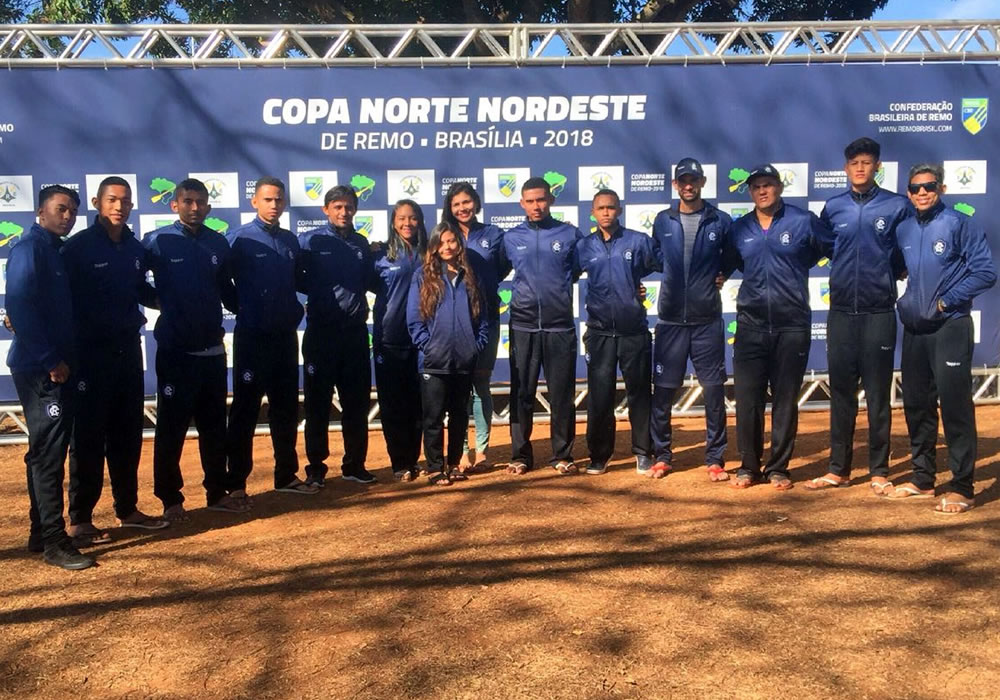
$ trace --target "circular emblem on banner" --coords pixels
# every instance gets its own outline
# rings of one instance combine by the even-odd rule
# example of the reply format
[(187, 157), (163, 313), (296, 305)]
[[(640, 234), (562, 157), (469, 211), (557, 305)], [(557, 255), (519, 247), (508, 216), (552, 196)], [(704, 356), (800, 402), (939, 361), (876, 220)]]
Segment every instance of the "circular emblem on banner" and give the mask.
[(175, 392), (175, 387), (171, 384), (165, 384), (163, 387), (162, 392), (165, 397), (172, 397)]
[(305, 367), (306, 373), (311, 376), (315, 375), (315, 373), (316, 369), (314, 364), (312, 363), (308, 363)]
[(933, 242), (932, 249), (935, 255), (939, 256), (943, 255), (946, 249), (946, 244), (943, 239), (939, 239)]
[(631, 261), (633, 257), (633, 253), (632, 250), (626, 250), (623, 256), (625, 260)]
[(59, 403), (54, 402), (47, 405), (46, 410), (47, 415), (52, 419), (56, 419), (60, 417), (62, 413), (62, 409)]
[(663, 364), (659, 363), (658, 362), (655, 366), (655, 373), (658, 375), (662, 375), (664, 370)]
[(887, 229), (887, 221), (885, 217), (879, 216), (873, 222), (875, 230), (879, 233), (884, 233)]
[(556, 253), (560, 252), (562, 248), (561, 242), (557, 240), (552, 242), (551, 247), (552, 251)]
[(211, 259), (211, 263), (214, 265), (218, 265), (218, 257), (214, 254), (212, 254)]
[(77, 387), (78, 391), (82, 393), (87, 391), (87, 385), (85, 380), (80, 380), (78, 383)]
[(250, 370), (246, 370), (241, 374), (243, 383), (251, 383), (253, 380), (253, 372)]
[(488, 240), (484, 238), (480, 240), (479, 244), (481, 248), (485, 249), (489, 249), (490, 244)]
[(786, 246), (791, 244), (791, 238), (789, 232), (783, 232), (780, 236), (780, 240), (781, 244)]

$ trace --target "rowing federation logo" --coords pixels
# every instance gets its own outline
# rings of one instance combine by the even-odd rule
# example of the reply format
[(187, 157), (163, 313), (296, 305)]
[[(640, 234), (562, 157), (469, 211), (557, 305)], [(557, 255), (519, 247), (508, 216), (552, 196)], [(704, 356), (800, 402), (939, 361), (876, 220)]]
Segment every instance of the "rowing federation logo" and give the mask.
[(820, 285), (820, 296), (823, 304), (828, 308), (830, 305), (830, 286), (828, 282), (822, 282)]
[(552, 196), (558, 198), (564, 189), (568, 181), (567, 176), (556, 171), (547, 171), (542, 178), (550, 185), (550, 189)]
[(420, 191), (423, 181), (419, 176), (411, 175), (401, 179), (400, 184), (403, 192), (411, 197), (417, 195)]
[(787, 188), (794, 186), (796, 179), (796, 174), (793, 170), (789, 169), (783, 169), (779, 174), (782, 185)]
[(626, 190), (624, 172), (624, 166), (618, 165), (605, 165), (601, 166), (579, 166), (578, 174), (579, 201), (585, 201), (589, 203), (597, 192), (603, 189), (613, 190), (623, 197)]
[(932, 249), (935, 255), (940, 256), (944, 254), (946, 250), (946, 242), (942, 239), (938, 239), (932, 244)]
[(176, 189), (176, 183), (167, 178), (161, 177), (155, 177), (149, 182), (149, 187), (154, 193), (151, 197), (150, 201), (155, 204), (160, 203), (168, 205), (173, 196)]
[(8, 204), (16, 200), (20, 193), (18, 186), (14, 182), (0, 182), (0, 201)]
[(356, 174), (351, 177), (350, 184), (360, 201), (367, 201), (374, 191), (376, 183), (374, 179), (364, 174)]
[(604, 171), (595, 173), (591, 177), (591, 183), (594, 190), (597, 191), (610, 188), (612, 177), (610, 173), (602, 172)]
[(988, 98), (963, 98), (961, 105), (961, 119), (963, 127), (972, 135), (976, 135), (987, 125), (988, 117)]
[(517, 185), (517, 174), (506, 172), (497, 174), (497, 181), (498, 191), (505, 197), (510, 197), (516, 191)]
[(401, 199), (411, 199), (422, 205), (433, 205), (435, 201), (435, 189), (433, 185), (435, 181), (435, 171), (431, 169), (424, 169), (420, 170), (387, 170), (387, 203), (391, 205)]
[(648, 233), (652, 230), (656, 216), (656, 212), (651, 210), (644, 210), (640, 212), (639, 219), (639, 226), (644, 232)]
[(189, 177), (197, 179), (204, 183), (209, 195), (209, 204), (215, 208), (240, 208), (240, 190), (238, 172), (214, 172), (212, 173), (189, 173)]
[(362, 215), (360, 216), (355, 216), (354, 221), (355, 230), (364, 237), (370, 238), (374, 229), (374, 217), (370, 215)]
[(320, 199), (324, 193), (324, 178), (321, 176), (308, 176), (303, 179), (303, 185), (304, 193), (309, 200), (316, 201)]
[(970, 185), (976, 179), (976, 170), (969, 166), (965, 166), (956, 170), (956, 179), (961, 186), (966, 187)]

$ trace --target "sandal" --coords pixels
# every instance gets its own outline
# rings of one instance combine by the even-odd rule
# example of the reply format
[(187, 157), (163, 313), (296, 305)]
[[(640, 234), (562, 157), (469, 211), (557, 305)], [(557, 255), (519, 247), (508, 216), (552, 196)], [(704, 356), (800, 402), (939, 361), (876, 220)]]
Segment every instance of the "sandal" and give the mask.
[(506, 469), (506, 473), (519, 476), (525, 475), (529, 471), (529, 467), (524, 462), (514, 461), (509, 464)]
[(99, 529), (91, 523), (87, 523), (72, 527), (80, 527), (76, 534), (69, 535), (73, 541), (74, 546), (78, 548), (110, 543), (112, 539), (109, 533)]
[(933, 489), (927, 491), (921, 490), (910, 484), (905, 484), (900, 486), (895, 486), (885, 494), (885, 498), (890, 501), (913, 500), (929, 500), (934, 498), (934, 494)]
[[(940, 499), (940, 503), (934, 507), (935, 514), (951, 516), (965, 514), (975, 506), (965, 500), (951, 500), (947, 496), (956, 496), (960, 499), (964, 498), (958, 494), (947, 494)], [(957, 510), (945, 510), (949, 507), (957, 507)]]
[(438, 472), (429, 474), (429, 483), (435, 486), (449, 486), (453, 484), (453, 482), (449, 474), (442, 472)]
[(469, 469), (461, 470), (456, 467), (450, 467), (448, 474), (452, 482), (459, 481), (467, 481), (469, 477), (468, 478)]
[(774, 489), (781, 491), (789, 490), (793, 488), (793, 484), (790, 478), (784, 474), (778, 473), (770, 476), (768, 480)]
[[(275, 489), (276, 492), (289, 493), (304, 495), (313, 495), (319, 492), (319, 486), (312, 484), (308, 484), (297, 478), (296, 478), (284, 486)], [(249, 502), (245, 503), (249, 508)]]
[(747, 489), (759, 483), (759, 480), (750, 474), (742, 473), (737, 473), (735, 480), (732, 482), (731, 487), (739, 489)]
[(561, 475), (573, 475), (578, 473), (578, 466), (572, 461), (561, 460), (553, 464), (553, 468)]
[(833, 478), (837, 475), (828, 474), (823, 476), (812, 479), (803, 485), (808, 490), (823, 490), (847, 487), (850, 485), (849, 479), (843, 479)]
[(663, 462), (656, 462), (650, 469), (648, 473), (648, 477), (655, 479), (661, 479), (667, 476), (672, 471), (672, 467), (670, 465)]
[(250, 508), (249, 504), (242, 499), (236, 498), (230, 495), (225, 495), (211, 505), (207, 506), (207, 510), (221, 512), (240, 514), (248, 512)]
[(408, 482), (413, 481), (416, 475), (416, 471), (414, 470), (404, 469), (393, 473), (395, 480), (401, 482)]
[[(240, 489), (230, 492), (229, 497), (233, 500), (242, 505), (245, 506), (246, 510), (250, 510), (254, 504), (253, 500), (247, 493), (245, 489)], [(315, 487), (320, 488), (319, 484), (317, 482)]]
[(894, 488), (892, 482), (887, 480), (883, 482), (878, 482), (872, 481), (869, 483), (869, 487), (875, 496), (880, 498), (885, 496)]
[(711, 482), (721, 482), (729, 480), (730, 476), (720, 464), (712, 464), (707, 466), (707, 471)]
[(157, 530), (169, 527), (170, 523), (169, 520), (151, 517), (137, 510), (125, 519), (119, 519), (120, 528), (131, 528), (149, 530)]

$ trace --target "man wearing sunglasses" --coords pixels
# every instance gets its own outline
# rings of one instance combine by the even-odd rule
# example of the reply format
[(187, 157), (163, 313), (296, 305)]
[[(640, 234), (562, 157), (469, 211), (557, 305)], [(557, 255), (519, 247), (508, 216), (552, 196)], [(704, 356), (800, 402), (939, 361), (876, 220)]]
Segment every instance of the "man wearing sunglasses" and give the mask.
[(830, 278), (830, 309), (827, 322), (828, 363), (831, 392), (830, 429), (831, 450), (828, 473), (805, 484), (806, 488), (816, 490), (846, 486), (850, 482), (859, 379), (865, 391), (869, 432), (869, 458), (870, 488), (879, 497), (890, 487), (888, 458), (891, 421), (890, 398), (897, 330), (895, 311), (896, 281), (902, 271), (902, 258), (896, 246), (896, 226), (913, 211), (906, 198), (879, 187), (875, 181), (881, 165), (879, 144), (870, 138), (858, 138), (845, 148), (845, 169), (851, 189), (827, 200), (820, 217), (829, 227), (833, 237), (824, 244), (824, 254), (831, 259)]
[(935, 164), (919, 164), (910, 169), (908, 195), (917, 215), (904, 221), (897, 229), (897, 238), (908, 272), (907, 288), (896, 307), (904, 329), (902, 355), (904, 412), (911, 441), (912, 483), (894, 487), (886, 496), (892, 500), (934, 498), (936, 451), (939, 400), (952, 479), (935, 511), (948, 516), (967, 512), (974, 504), (973, 475), (978, 443), (972, 392), (971, 369), (974, 329), (970, 314), (973, 298), (992, 287), (998, 279), (984, 232), (975, 220), (944, 205), (939, 196), (945, 192), (942, 166)]

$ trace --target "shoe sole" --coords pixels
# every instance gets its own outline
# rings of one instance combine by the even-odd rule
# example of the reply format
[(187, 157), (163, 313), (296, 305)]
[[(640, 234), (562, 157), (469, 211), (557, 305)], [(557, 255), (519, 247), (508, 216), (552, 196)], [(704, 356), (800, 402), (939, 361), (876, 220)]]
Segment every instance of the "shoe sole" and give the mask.
[(310, 490), (297, 489), (291, 488), (277, 488), (273, 490), (276, 492), (303, 495), (316, 495), (319, 490), (318, 488)]
[(96, 561), (92, 559), (88, 559), (84, 562), (74, 563), (60, 563), (51, 561), (47, 559), (44, 559), (45, 563), (52, 566), (66, 570), (74, 571), (89, 568), (95, 565)]
[(347, 475), (340, 477), (344, 480), (362, 484), (372, 484), (377, 483), (377, 479), (365, 479), (361, 477), (353, 476), (348, 476)]

